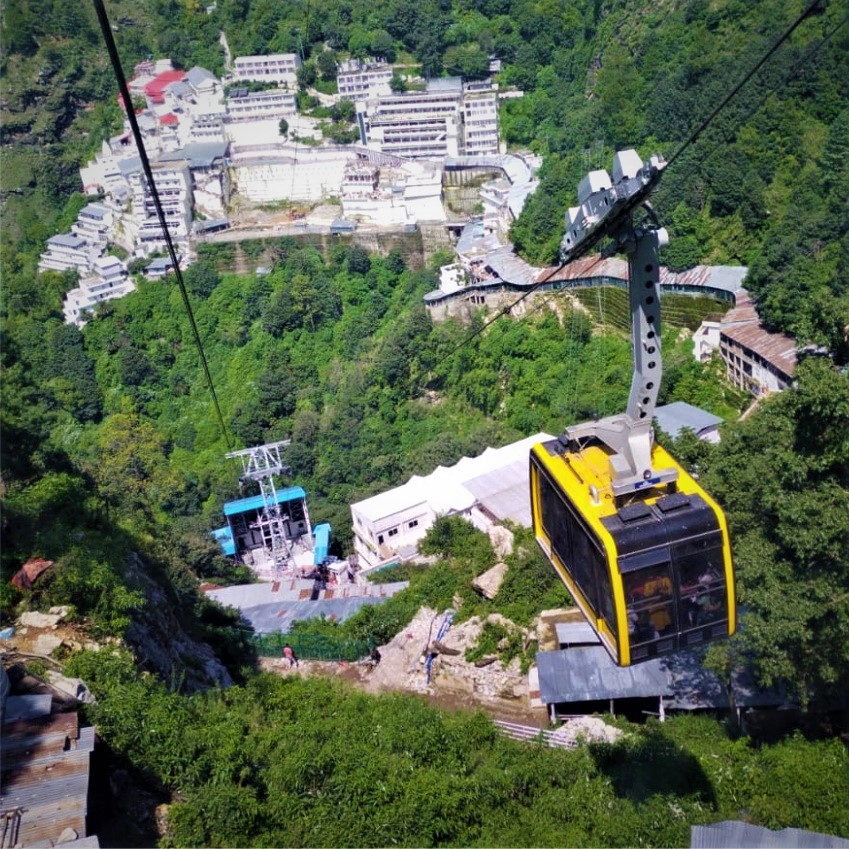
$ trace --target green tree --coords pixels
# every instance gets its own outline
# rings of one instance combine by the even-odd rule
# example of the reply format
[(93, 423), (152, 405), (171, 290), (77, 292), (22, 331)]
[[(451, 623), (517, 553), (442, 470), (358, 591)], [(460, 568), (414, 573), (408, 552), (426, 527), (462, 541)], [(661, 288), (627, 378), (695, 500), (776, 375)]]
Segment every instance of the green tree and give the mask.
[(797, 371), (798, 388), (774, 399), (725, 438), (711, 460), (705, 483), (728, 511), (738, 573), (740, 602), (746, 608), (743, 643), (753, 650), (761, 679), (768, 684), (784, 680), (805, 702), (813, 695), (838, 690), (849, 678), (849, 650), (839, 635), (849, 622), (849, 469), (849, 379), (824, 360), (807, 360)]

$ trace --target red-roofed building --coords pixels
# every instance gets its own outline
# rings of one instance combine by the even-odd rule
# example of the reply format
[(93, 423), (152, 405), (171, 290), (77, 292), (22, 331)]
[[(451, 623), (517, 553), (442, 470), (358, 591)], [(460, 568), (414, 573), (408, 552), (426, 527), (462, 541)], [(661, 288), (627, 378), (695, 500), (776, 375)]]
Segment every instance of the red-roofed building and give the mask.
[(160, 125), (165, 126), (176, 126), (179, 122), (179, 118), (172, 112), (160, 116), (158, 120)]
[(151, 81), (145, 85), (144, 90), (146, 96), (153, 104), (160, 104), (164, 103), (164, 92), (168, 85), (181, 81), (185, 76), (185, 71), (166, 71), (160, 74)]

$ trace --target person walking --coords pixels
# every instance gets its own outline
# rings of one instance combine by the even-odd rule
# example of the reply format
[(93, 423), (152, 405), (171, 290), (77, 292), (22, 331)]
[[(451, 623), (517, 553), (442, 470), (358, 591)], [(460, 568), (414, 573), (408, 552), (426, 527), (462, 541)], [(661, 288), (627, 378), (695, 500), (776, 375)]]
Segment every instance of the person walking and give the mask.
[(288, 643), (283, 646), (283, 655), (284, 659), (288, 660), (290, 668), (293, 667), (299, 667), (299, 663), (297, 658), (291, 646)]

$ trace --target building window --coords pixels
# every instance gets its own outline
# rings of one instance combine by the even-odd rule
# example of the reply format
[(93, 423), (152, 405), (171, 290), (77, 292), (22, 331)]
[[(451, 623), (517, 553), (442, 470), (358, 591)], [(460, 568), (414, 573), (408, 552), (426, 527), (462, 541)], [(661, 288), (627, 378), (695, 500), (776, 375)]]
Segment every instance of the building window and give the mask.
[(413, 528), (419, 525), (418, 519), (415, 519), (408, 522), (408, 528)]
[(393, 528), (388, 531), (388, 537), (392, 537), (398, 534), (398, 528)]
[(378, 544), (383, 544), (384, 542), (384, 536), (381, 534), (379, 534), (377, 540), (378, 540)]

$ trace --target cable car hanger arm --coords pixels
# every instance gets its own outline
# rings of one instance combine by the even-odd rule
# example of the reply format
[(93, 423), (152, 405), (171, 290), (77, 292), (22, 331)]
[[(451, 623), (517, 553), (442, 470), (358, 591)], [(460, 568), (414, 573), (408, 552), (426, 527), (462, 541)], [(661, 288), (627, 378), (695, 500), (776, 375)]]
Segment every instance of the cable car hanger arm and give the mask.
[[(617, 496), (675, 481), (677, 477), (676, 469), (654, 469), (651, 462), (652, 422), (662, 375), (660, 338), (659, 251), (669, 241), (666, 230), (658, 226), (657, 219), (647, 201), (660, 179), (666, 164), (661, 156), (653, 155), (645, 164), (632, 149), (615, 154), (611, 175), (602, 170), (590, 172), (578, 186), (578, 205), (566, 213), (566, 231), (561, 246), (561, 261), (568, 262), (586, 253), (605, 237), (613, 238), (613, 251), (627, 254), (629, 270), (629, 292), (634, 369), (628, 404), (625, 413), (567, 428), (561, 438), (571, 449), (595, 438), (610, 448), (612, 492)], [(633, 226), (633, 212), (642, 205), (648, 212), (648, 221), (638, 229)]]

